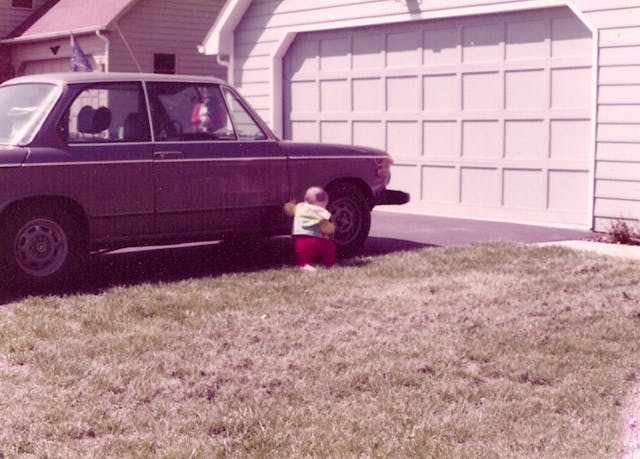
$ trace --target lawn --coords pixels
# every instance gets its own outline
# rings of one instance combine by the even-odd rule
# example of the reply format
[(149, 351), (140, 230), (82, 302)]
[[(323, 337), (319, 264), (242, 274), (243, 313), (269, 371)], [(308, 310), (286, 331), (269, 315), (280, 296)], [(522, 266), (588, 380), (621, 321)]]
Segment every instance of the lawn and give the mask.
[(290, 267), (112, 288), (98, 294), (31, 296), (0, 307), (0, 453), (7, 457), (378, 457), (563, 457), (619, 457), (626, 399), (640, 376), (640, 264), (552, 247), (541, 248), (501, 243), (459, 248), (430, 248), (352, 260), (341, 266), (311, 274)]

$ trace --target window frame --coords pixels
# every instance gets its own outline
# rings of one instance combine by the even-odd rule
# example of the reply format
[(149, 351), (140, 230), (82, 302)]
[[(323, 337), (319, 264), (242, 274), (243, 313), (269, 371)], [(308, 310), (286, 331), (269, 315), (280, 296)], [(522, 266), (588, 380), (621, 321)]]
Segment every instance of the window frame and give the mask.
[[(268, 140), (271, 138), (269, 131), (265, 129), (261, 122), (261, 119), (250, 108), (241, 96), (229, 86), (225, 85), (219, 85), (219, 88), (222, 94), (225, 104), (227, 107), (227, 111), (232, 123), (237, 140), (244, 142), (256, 142)], [(231, 109), (230, 104), (226, 97), (226, 93), (231, 94), (236, 102), (238, 103), (245, 113), (263, 135), (263, 138), (250, 138), (242, 137), (238, 128), (238, 124), (233, 110)]]
[[(70, 85), (73, 91), (61, 116), (56, 125), (56, 130), (63, 142), (68, 147), (98, 145), (116, 145), (129, 143), (144, 144), (153, 142), (153, 133), (151, 129), (151, 123), (148, 100), (144, 83), (138, 80), (128, 80), (126, 81), (103, 81), (81, 84)], [(70, 112), (72, 106), (78, 99), (83, 92), (93, 89), (108, 89), (111, 87), (123, 86), (128, 85), (136, 86), (138, 91), (139, 102), (143, 111), (139, 113), (146, 131), (146, 137), (142, 140), (109, 139), (90, 141), (72, 141), (69, 136)]]

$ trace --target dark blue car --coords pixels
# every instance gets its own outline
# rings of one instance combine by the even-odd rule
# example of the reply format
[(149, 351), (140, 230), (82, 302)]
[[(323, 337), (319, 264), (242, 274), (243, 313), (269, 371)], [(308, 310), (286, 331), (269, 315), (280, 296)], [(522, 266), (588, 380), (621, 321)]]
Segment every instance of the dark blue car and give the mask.
[(403, 204), (409, 195), (387, 189), (392, 160), (386, 152), (353, 146), (305, 144), (280, 141), (232, 87), (214, 78), (137, 74), (92, 73), (68, 73), (21, 77), (0, 84), (0, 266), (5, 278), (33, 284), (50, 284), (69, 277), (89, 252), (128, 246), (216, 239), (247, 235), (264, 237), (290, 233), (290, 223), (281, 209), (288, 200), (300, 200), (310, 185), (323, 186), (329, 193), (339, 251), (346, 256), (361, 249), (369, 233), (371, 208), (379, 204)]

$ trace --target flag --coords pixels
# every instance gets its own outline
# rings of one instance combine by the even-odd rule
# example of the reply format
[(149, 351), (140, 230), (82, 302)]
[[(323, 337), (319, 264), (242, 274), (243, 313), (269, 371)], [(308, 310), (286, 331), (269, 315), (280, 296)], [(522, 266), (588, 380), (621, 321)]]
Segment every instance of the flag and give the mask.
[(71, 62), (71, 67), (74, 72), (82, 71), (89, 72), (93, 71), (92, 67), (87, 57), (82, 50), (75, 38), (72, 32), (70, 38), (72, 51)]

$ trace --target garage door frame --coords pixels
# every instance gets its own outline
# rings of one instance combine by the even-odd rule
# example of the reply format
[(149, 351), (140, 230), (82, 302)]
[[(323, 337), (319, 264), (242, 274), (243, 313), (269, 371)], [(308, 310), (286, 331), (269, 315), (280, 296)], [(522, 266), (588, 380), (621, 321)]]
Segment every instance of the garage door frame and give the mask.
[[(516, 5), (510, 4), (471, 7), (442, 10), (436, 12), (416, 13), (409, 12), (401, 17), (394, 16), (393, 24), (439, 19), (446, 19), (467, 16), (519, 12), (558, 7), (567, 7), (579, 18), (592, 33), (593, 55), (590, 110), (591, 114), (589, 164), (589, 203), (586, 222), (579, 227), (592, 229), (594, 216), (595, 173), (596, 128), (598, 73), (598, 36), (597, 29), (571, 1), (558, 1), (551, 0), (522, 2)], [(284, 31), (270, 56), (271, 64), (271, 110), (269, 124), (277, 135), (282, 136), (284, 131), (286, 101), (284, 97), (284, 58), (299, 33), (328, 31), (349, 28), (389, 24), (389, 19), (382, 17), (374, 17), (299, 26)]]

